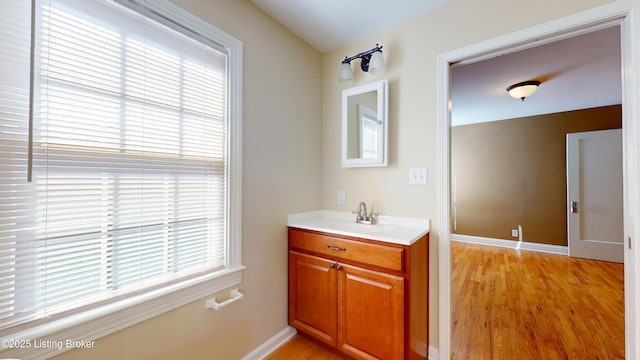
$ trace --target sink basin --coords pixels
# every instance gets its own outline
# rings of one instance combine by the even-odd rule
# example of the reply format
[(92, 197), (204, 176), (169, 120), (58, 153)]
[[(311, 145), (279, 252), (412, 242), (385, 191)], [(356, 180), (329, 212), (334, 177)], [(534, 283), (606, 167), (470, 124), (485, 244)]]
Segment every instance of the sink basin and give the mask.
[(410, 245), (424, 235), (429, 232), (429, 220), (415, 218), (397, 217), (382, 215), (378, 216), (378, 223), (372, 225), (355, 223), (355, 218), (352, 213), (322, 210), (318, 211), (288, 215), (287, 226), (292, 227), (318, 231), (340, 235), (350, 236), (398, 244), (405, 245)]

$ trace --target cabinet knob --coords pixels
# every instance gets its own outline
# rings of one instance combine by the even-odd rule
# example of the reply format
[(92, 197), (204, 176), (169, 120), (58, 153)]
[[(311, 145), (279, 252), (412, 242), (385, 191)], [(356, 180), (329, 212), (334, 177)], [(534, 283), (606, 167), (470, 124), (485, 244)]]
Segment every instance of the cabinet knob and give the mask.
[(341, 270), (342, 268), (342, 266), (341, 265), (337, 265), (336, 270)]
[(331, 270), (332, 269), (337, 265), (335, 263), (331, 263), (330, 266)]

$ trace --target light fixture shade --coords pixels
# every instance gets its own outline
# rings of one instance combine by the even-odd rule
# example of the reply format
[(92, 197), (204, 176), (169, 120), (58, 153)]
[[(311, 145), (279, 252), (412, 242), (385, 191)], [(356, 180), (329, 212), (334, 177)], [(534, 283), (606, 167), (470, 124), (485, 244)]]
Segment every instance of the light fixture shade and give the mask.
[(384, 59), (382, 55), (382, 51), (376, 51), (371, 55), (371, 59), (370, 59), (368, 72), (372, 74), (380, 74), (384, 73), (385, 68), (385, 64)]
[(353, 81), (353, 72), (350, 63), (342, 63), (340, 67), (339, 75), (339, 79), (338, 80), (342, 83), (349, 83)]
[(514, 98), (523, 100), (533, 94), (537, 89), (541, 82), (535, 80), (531, 80), (512, 85), (507, 88), (508, 93)]

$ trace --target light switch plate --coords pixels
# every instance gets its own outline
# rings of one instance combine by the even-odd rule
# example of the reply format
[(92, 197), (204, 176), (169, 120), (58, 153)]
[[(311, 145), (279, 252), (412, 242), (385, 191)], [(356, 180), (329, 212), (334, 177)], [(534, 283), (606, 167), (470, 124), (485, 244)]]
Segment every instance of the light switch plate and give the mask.
[(425, 168), (410, 168), (409, 180), (409, 184), (427, 184), (427, 169)]

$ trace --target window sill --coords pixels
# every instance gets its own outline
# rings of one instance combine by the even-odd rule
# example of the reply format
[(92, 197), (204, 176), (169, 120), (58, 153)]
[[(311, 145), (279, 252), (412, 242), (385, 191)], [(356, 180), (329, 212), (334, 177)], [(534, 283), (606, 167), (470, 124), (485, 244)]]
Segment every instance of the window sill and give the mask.
[[(97, 308), (50, 323), (32, 328), (28, 330), (0, 339), (0, 358), (16, 358), (45, 359), (72, 349), (80, 347), (92, 347), (92, 341), (166, 312), (213, 294), (237, 285), (241, 283), (244, 265), (232, 270), (225, 270), (182, 282), (153, 292)], [(22, 345), (22, 348), (6, 348), (9, 340), (22, 340), (15, 345)]]

